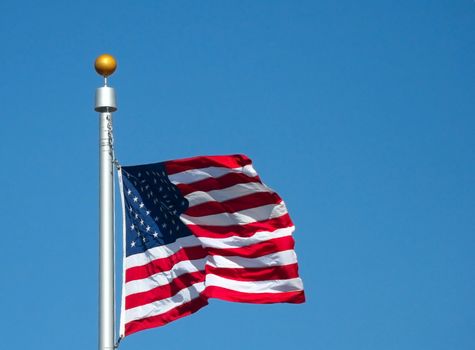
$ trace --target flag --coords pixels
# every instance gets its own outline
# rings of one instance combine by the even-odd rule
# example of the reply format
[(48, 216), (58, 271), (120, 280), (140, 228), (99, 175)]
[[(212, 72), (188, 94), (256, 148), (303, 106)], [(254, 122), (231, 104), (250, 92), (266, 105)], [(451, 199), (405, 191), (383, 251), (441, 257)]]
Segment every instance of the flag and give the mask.
[(302, 281), (299, 277), (297, 262), (292, 235), (294, 227), (283, 201), (274, 191), (262, 183), (249, 158), (243, 155), (197, 157), (136, 166), (122, 166), (119, 174), (122, 198), (124, 235), (123, 285), (120, 330), (121, 337), (146, 329), (164, 325), (172, 321), (195, 312), (207, 304), (208, 298), (216, 298), (229, 301), (253, 303), (301, 303), (305, 300)]

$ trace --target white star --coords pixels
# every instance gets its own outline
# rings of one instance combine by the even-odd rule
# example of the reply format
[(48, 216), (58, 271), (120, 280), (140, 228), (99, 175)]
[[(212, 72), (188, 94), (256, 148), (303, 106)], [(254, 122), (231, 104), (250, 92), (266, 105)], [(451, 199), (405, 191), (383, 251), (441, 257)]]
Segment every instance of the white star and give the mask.
[(142, 201), (139, 205), (139, 208), (143, 208), (144, 207), (144, 203)]
[(167, 226), (166, 222), (165, 224), (164, 222), (162, 225), (163, 228), (166, 228)]
[(158, 232), (154, 231), (153, 236), (155, 238), (159, 237), (158, 236)]
[(141, 218), (140, 223), (143, 227), (144, 223), (144, 220), (142, 219)]
[(135, 229), (135, 225), (133, 223), (130, 227), (131, 230), (133, 231)]
[(129, 195), (133, 192), (129, 189), (128, 191), (127, 191), (128, 196)]
[(154, 219), (157, 223), (159, 220), (158, 215), (157, 217), (156, 215)]
[(134, 216), (136, 220), (137, 218), (138, 220), (138, 216), (139, 217), (137, 213), (136, 212)]
[(146, 211), (146, 215), (150, 215), (151, 212), (148, 210)]
[(146, 242), (146, 238), (144, 236), (142, 239), (144, 243)]
[(147, 225), (146, 230), (146, 232), (149, 232), (151, 228), (149, 225)]
[(138, 202), (138, 197), (134, 197), (133, 200), (134, 202)]
[(129, 208), (129, 212), (133, 212), (133, 209), (130, 205)]
[(132, 241), (131, 243), (131, 247), (135, 247), (135, 243), (136, 245), (135, 241)]

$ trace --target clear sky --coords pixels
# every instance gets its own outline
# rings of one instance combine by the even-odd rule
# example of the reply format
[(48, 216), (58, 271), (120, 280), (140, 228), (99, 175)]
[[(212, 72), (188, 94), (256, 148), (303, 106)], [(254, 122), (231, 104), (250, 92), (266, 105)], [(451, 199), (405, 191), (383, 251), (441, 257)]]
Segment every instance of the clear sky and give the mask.
[(116, 154), (122, 164), (137, 164), (198, 155), (244, 153), (251, 157), (264, 182), (284, 197), (296, 227), (296, 249), (308, 299), (304, 305), (247, 305), (214, 300), (198, 313), (163, 327), (134, 334), (122, 341), (121, 349), (321, 349), (325, 350), (446, 349), (474, 349), (475, 339), (475, 2), (471, 0), (331, 1), (28, 1), (4, 0), (0, 1), (0, 180), (1, 186), (0, 325), (1, 349), (97, 349), (98, 245), (98, 117), (93, 108), (93, 95), (102, 82), (93, 69), (94, 59), (104, 51), (116, 55), (119, 67), (110, 84), (117, 89), (119, 110), (115, 115)]

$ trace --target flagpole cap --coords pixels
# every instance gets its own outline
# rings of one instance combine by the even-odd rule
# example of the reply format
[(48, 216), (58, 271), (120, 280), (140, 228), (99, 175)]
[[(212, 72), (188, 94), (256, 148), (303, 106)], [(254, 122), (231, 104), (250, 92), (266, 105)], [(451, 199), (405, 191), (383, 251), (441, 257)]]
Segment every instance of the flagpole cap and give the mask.
[(105, 78), (106, 78), (113, 74), (117, 68), (117, 64), (116, 60), (112, 55), (108, 54), (103, 54), (96, 58), (94, 66), (97, 73)]

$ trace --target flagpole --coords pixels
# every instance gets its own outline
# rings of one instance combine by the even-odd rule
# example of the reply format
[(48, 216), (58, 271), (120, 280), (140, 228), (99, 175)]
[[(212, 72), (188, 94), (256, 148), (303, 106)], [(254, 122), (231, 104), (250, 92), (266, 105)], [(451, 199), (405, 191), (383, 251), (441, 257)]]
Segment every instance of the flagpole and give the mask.
[(111, 55), (100, 55), (95, 62), (95, 70), (104, 77), (104, 86), (96, 89), (95, 111), (99, 112), (99, 160), (100, 169), (99, 180), (100, 184), (99, 209), (100, 222), (99, 227), (99, 340), (99, 350), (114, 350), (115, 302), (114, 253), (114, 205), (113, 164), (114, 160), (112, 126), (112, 112), (117, 111), (114, 89), (107, 86), (107, 78), (116, 70), (116, 61)]

